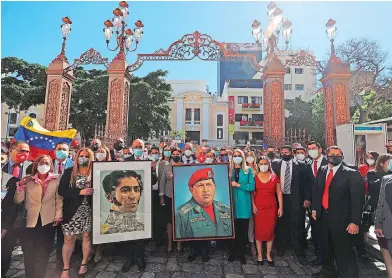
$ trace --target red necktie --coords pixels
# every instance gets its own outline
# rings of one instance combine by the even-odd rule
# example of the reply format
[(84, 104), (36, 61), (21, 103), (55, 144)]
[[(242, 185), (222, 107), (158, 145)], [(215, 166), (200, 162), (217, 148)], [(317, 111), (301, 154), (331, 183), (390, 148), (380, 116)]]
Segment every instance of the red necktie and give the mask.
[(316, 159), (314, 162), (314, 176), (316, 177), (317, 176), (318, 168), (318, 163), (317, 165), (318, 161)]
[(326, 180), (325, 185), (322, 201), (322, 207), (323, 205), (324, 209), (328, 209), (329, 205), (329, 190), (330, 184), (332, 180), (334, 175), (333, 174), (333, 169), (330, 169), (329, 173)]
[(14, 177), (19, 178), (20, 174), (20, 165), (18, 164), (14, 164), (14, 166), (12, 174)]
[(62, 167), (63, 167), (62, 163), (59, 163), (59, 167), (58, 174), (62, 174)]

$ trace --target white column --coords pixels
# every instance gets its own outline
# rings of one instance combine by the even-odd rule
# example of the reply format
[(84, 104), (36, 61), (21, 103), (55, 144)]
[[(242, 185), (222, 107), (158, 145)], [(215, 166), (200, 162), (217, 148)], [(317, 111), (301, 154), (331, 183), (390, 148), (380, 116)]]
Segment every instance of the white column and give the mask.
[(184, 102), (183, 98), (178, 98), (177, 100), (176, 98), (177, 108), (177, 125), (176, 129), (179, 130), (183, 130), (183, 119), (185, 118), (184, 105), (183, 101)]
[(209, 99), (205, 98), (203, 98), (203, 103), (202, 110), (203, 108), (202, 127), (202, 138), (200, 139), (210, 139), (209, 134), (210, 122), (211, 124), (210, 115), (210, 110)]

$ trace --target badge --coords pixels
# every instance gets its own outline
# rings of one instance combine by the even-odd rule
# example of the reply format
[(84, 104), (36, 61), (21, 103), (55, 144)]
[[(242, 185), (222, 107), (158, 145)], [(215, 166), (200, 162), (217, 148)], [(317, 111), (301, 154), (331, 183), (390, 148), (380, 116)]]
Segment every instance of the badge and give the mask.
[(208, 171), (208, 173), (207, 174), (209, 178), (212, 178), (212, 171)]

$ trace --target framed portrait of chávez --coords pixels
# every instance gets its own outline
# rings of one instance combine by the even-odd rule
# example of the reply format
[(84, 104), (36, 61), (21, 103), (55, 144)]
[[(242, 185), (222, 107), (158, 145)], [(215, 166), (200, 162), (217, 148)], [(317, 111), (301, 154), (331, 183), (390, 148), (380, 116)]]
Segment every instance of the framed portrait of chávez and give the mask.
[(127, 162), (93, 162), (93, 189), (94, 187), (93, 201), (92, 234), (93, 244), (98, 244), (123, 241), (128, 241), (151, 238), (152, 230), (151, 189), (151, 161), (131, 161)]
[(217, 164), (198, 164), (173, 166), (173, 238), (177, 241), (200, 240), (208, 240), (227, 239), (234, 238), (234, 232), (233, 209), (231, 193), (231, 188), (229, 180), (229, 165), (225, 163)]

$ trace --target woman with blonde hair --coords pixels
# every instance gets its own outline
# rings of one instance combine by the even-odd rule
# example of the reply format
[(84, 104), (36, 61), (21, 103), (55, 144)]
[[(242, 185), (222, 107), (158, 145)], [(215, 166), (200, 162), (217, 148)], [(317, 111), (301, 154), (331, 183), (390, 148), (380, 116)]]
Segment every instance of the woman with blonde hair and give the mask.
[(51, 158), (47, 155), (42, 155), (37, 158), (33, 164), (32, 169), (32, 175), (25, 177), (18, 182), (15, 197), (15, 203), (19, 204), (24, 202), (27, 213), (26, 218), (26, 228), (23, 237), (27, 240), (23, 240), (23, 246), (25, 270), (26, 277), (40, 278), (45, 276), (46, 269), (54, 241), (55, 227), (61, 222), (62, 218), (63, 198), (58, 194), (59, 180), (60, 175), (53, 174), (53, 163)]
[(63, 258), (64, 266), (61, 278), (69, 277), (70, 261), (74, 248), (77, 235), (82, 235), (83, 243), (82, 242), (83, 257), (78, 275), (83, 278), (87, 272), (87, 263), (91, 249), (91, 232), (92, 220), (91, 197), (93, 190), (91, 182), (92, 172), (92, 163), (94, 160), (94, 154), (92, 150), (88, 148), (81, 148), (76, 154), (74, 167), (69, 169), (65, 170), (60, 182), (59, 189), (59, 193), (64, 199), (62, 228), (64, 233)]
[(237, 256), (241, 264), (246, 264), (245, 255), (245, 250), (247, 243), (249, 220), (252, 216), (252, 211), (251, 192), (253, 192), (255, 187), (255, 182), (252, 170), (248, 165), (247, 167), (244, 153), (240, 149), (235, 149), (232, 156), (230, 174), (231, 178), (232, 194), (233, 203), (234, 205), (235, 239), (231, 240), (230, 247), (229, 262), (233, 262)]

